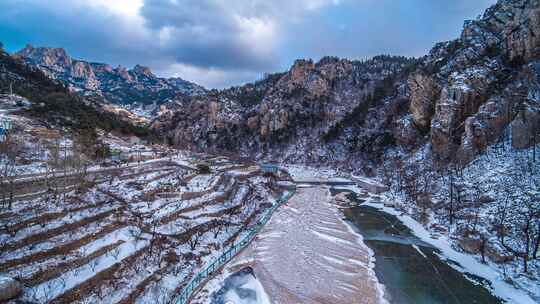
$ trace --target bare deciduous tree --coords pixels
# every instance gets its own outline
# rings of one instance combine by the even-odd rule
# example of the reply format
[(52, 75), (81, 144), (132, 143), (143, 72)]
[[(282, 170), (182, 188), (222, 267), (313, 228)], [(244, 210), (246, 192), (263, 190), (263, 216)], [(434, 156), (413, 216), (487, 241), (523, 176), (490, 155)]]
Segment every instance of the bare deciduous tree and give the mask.
[(21, 143), (13, 137), (8, 134), (2, 142), (0, 142), (0, 193), (4, 209), (6, 206), (11, 210), (14, 198), (15, 182), (17, 173), (16, 171), (17, 159), (20, 155), (22, 148)]
[(190, 234), (188, 241), (191, 250), (195, 250), (195, 249), (201, 240), (202, 237), (204, 233), (201, 229), (197, 229), (196, 227), (197, 227), (195, 223), (191, 220), (185, 220), (182, 222), (182, 226), (184, 229), (184, 233), (186, 233)]

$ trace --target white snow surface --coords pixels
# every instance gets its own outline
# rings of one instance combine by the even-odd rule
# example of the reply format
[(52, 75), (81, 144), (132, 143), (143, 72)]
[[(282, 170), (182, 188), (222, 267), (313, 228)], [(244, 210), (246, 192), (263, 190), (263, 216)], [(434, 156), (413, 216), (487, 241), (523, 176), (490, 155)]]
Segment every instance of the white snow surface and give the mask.
[(229, 291), (224, 295), (225, 303), (240, 304), (271, 304), (270, 299), (260, 281), (256, 278), (251, 275), (245, 276), (247, 281), (240, 287), (250, 290), (256, 293), (256, 300), (242, 299), (237, 293), (233, 291)]
[(295, 181), (310, 181), (323, 180), (327, 180), (331, 178), (338, 178), (338, 173), (335, 169), (310, 167), (298, 165), (286, 165), (282, 167), (284, 167)]

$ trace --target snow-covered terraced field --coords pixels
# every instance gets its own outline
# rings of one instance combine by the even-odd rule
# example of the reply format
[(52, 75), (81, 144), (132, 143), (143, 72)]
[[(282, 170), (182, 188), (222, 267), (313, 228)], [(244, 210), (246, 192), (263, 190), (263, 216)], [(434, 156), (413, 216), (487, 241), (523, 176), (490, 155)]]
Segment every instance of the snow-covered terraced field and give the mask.
[(132, 168), (109, 175), (102, 173), (92, 186), (83, 193), (74, 190), (51, 197), (50, 193), (34, 199), (17, 201), (11, 208), (0, 209), (0, 274), (15, 278), (24, 284), (23, 294), (17, 299), (34, 303), (168, 303), (180, 293), (187, 282), (209, 261), (216, 257), (229, 245), (244, 234), (247, 227), (257, 222), (260, 216), (281, 194), (270, 186), (271, 178), (261, 176), (259, 171), (250, 171), (249, 176), (233, 174), (226, 169), (237, 170), (244, 165), (219, 158), (216, 164), (210, 163), (211, 174), (200, 174), (184, 165), (176, 165), (170, 162), (154, 162), (139, 168)]

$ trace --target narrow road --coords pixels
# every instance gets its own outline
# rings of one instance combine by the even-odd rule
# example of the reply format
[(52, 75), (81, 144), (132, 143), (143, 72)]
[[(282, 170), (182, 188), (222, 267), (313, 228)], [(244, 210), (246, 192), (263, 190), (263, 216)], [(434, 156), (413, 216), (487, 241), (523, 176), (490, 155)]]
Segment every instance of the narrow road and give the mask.
[[(77, 182), (80, 174), (71, 170), (66, 171), (62, 170), (58, 170), (54, 172), (27, 174), (16, 177), (13, 181), (14, 201), (33, 199), (45, 194), (47, 190), (47, 179), (51, 182), (54, 180), (60, 182), (58, 187), (60, 192), (70, 191)], [(166, 170), (172, 168), (179, 168), (189, 172), (197, 170), (195, 168), (180, 164), (174, 161), (170, 161), (169, 158), (159, 158), (137, 163), (133, 163), (117, 167), (96, 167), (88, 169), (86, 180), (102, 181), (111, 176), (120, 176), (127, 172), (132, 172), (132, 174), (141, 174), (148, 173), (144, 170), (137, 172), (134, 170), (147, 168), (151, 171)]]

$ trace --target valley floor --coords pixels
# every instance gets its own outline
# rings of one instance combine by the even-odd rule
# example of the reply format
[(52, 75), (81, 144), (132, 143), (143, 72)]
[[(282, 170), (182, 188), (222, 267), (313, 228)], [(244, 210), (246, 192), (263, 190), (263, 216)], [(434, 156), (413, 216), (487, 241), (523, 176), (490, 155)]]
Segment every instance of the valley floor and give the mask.
[[(192, 303), (203, 304), (229, 304), (306, 303), (377, 303), (386, 302), (385, 288), (377, 279), (379, 275), (374, 272), (374, 260), (373, 253), (360, 234), (345, 222), (340, 207), (349, 205), (349, 200), (340, 194), (332, 197), (327, 186), (304, 187), (300, 184), (296, 195), (285, 205), (276, 211), (272, 218), (252, 243), (226, 266), (222, 272), (210, 281), (197, 294)], [(370, 194), (356, 186), (337, 186), (337, 188), (350, 189), (363, 197), (367, 205), (379, 208), (389, 214), (394, 214), (420, 239), (439, 251), (441, 261), (462, 274), (464, 279), (473, 281), (468, 274), (472, 274), (484, 279), (491, 285), (489, 292), (511, 303), (535, 303), (524, 290), (504, 281), (492, 265), (482, 264), (476, 256), (460, 252), (454, 248), (453, 243), (449, 238), (427, 232), (420, 223), (405, 214), (383, 204), (391, 206), (396, 202), (385, 194)], [(343, 181), (339, 174), (330, 170), (322, 170), (288, 166), (287, 170), (295, 180)], [(246, 288), (252, 296), (246, 297)]]

